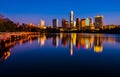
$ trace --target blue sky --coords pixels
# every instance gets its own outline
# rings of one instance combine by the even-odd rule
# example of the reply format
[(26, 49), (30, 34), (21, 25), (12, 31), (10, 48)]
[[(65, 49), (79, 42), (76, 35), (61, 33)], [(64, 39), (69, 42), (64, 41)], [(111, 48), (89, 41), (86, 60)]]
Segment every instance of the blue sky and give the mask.
[(75, 18), (78, 17), (82, 19), (83, 18), (92, 17), (94, 20), (94, 16), (98, 15), (102, 15), (104, 16), (105, 24), (120, 24), (120, 1), (118, 0), (0, 0), (0, 13), (5, 15), (7, 17), (11, 19), (16, 22), (24, 23), (28, 23), (33, 22), (31, 23), (39, 24), (40, 19), (42, 19), (46, 21), (46, 25), (51, 25), (53, 17), (54, 18), (58, 18), (61, 23), (61, 19), (64, 18), (69, 19), (69, 13), (72, 9), (73, 10), (75, 14)]

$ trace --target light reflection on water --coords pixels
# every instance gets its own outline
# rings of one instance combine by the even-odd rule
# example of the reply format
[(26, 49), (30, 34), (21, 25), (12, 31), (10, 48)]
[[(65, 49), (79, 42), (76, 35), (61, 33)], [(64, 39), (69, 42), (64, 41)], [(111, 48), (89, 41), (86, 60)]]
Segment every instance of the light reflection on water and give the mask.
[[(31, 72), (32, 71), (36, 69), (37, 71), (46, 71), (54, 70), (52, 71), (61, 70), (69, 70), (71, 67), (71, 70), (78, 70), (80, 71), (85, 70), (89, 71), (94, 70), (100, 71), (113, 69), (114, 67), (114, 70), (118, 70), (120, 67), (119, 68), (120, 60), (119, 62), (120, 56), (119, 57), (120, 53), (120, 37), (119, 35), (99, 34), (90, 34), (70, 33), (64, 33), (48, 34), (42, 33), (39, 35), (31, 35), (26, 38), (15, 41), (8, 42), (0, 45), (0, 63), (1, 61), (0, 67), (3, 71), (5, 66), (14, 70), (16, 70), (16, 67), (14, 65), (18, 66), (23, 65), (22, 67), (28, 71), (28, 68), (31, 68)], [(17, 67), (17, 69), (22, 70), (22, 68), (21, 67)], [(26, 63), (30, 63), (28, 67)], [(6, 67), (5, 70), (8, 70)], [(8, 66), (4, 65), (7, 64)], [(109, 64), (109, 66), (106, 65)], [(69, 66), (66, 65), (68, 64)]]

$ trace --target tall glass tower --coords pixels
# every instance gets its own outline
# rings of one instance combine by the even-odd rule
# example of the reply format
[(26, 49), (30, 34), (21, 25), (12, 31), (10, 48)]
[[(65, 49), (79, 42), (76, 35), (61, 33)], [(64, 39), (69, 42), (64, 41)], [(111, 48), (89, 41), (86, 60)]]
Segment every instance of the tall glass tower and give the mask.
[(70, 28), (72, 28), (74, 24), (74, 12), (72, 10), (70, 13)]

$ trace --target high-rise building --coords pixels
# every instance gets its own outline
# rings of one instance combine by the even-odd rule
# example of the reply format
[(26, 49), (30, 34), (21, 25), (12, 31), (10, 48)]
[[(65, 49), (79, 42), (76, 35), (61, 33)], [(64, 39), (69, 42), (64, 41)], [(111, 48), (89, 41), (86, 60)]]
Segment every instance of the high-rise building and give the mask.
[(85, 28), (89, 29), (90, 27), (91, 22), (92, 24), (92, 20), (89, 19), (91, 18), (85, 18), (81, 20), (80, 23), (81, 27), (84, 28)]
[(81, 19), (80, 24), (82, 28), (86, 26), (86, 22), (84, 21), (87, 19)]
[(85, 18), (85, 26), (88, 27), (90, 26), (90, 22), (89, 18)]
[(89, 18), (90, 22), (89, 23), (90, 26), (93, 26), (93, 22), (92, 18)]
[(68, 29), (69, 24), (67, 20), (66, 19), (62, 19), (62, 28), (66, 29), (67, 27)]
[(72, 28), (74, 24), (74, 12), (72, 10), (70, 13), (70, 28)]
[(53, 19), (53, 28), (57, 28), (58, 26), (58, 19)]
[(76, 27), (79, 28), (80, 28), (80, 18), (76, 18)]
[(90, 29), (93, 30), (95, 29), (92, 18), (89, 18), (90, 21), (89, 26), (90, 24)]
[(76, 28), (76, 21), (74, 21), (73, 26), (73, 28)]
[(95, 28), (98, 29), (102, 29), (104, 24), (104, 17), (102, 16), (96, 16), (95, 19)]
[(42, 29), (45, 25), (45, 21), (44, 20), (40, 20), (40, 26)]

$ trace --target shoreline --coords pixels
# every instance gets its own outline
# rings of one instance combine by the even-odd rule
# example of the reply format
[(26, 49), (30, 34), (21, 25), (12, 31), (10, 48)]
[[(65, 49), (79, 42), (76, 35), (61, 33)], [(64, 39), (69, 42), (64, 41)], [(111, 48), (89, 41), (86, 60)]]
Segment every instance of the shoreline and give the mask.
[(73, 31), (69, 32), (63, 31), (65, 32), (60, 31), (62, 32), (53, 32), (49, 31), (47, 32), (43, 32), (39, 31), (41, 32), (0, 32), (0, 34), (9, 33), (17, 33), (15, 34), (24, 33), (34, 33), (32, 34), (36, 33), (40, 34), (38, 33), (85, 33), (92, 34), (90, 33), (95, 34), (120, 34), (120, 33), (116, 32), (79, 32)]

